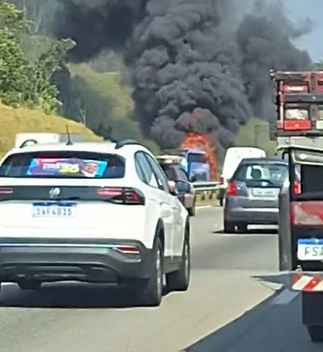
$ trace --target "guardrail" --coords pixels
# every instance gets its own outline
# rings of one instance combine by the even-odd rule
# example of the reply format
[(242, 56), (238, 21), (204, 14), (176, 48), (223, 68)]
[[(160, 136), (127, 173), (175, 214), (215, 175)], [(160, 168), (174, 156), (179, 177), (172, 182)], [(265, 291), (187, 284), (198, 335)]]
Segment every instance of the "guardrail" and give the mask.
[(204, 204), (209, 203), (214, 204), (217, 200), (217, 194), (218, 190), (220, 187), (220, 183), (218, 182), (195, 182), (197, 183), (193, 183), (193, 185), (195, 189), (196, 195), (196, 199), (198, 204)]
[(214, 191), (218, 190), (220, 186), (220, 182), (196, 182), (192, 184), (197, 192), (208, 191)]

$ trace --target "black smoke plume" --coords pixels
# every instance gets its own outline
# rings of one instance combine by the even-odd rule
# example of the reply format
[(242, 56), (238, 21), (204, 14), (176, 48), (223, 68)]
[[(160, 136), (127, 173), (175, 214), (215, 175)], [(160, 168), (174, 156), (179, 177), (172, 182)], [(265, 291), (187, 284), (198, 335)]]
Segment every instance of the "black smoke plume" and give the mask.
[[(269, 69), (307, 69), (311, 61), (307, 53), (299, 50), (293, 45), (292, 40), (310, 30), (310, 24), (305, 22), (295, 27), (286, 17), (280, 5), (258, 2), (241, 19), (241, 9), (234, 0), (61, 0), (61, 5), (55, 17), (54, 33), (58, 37), (71, 37), (77, 42), (77, 46), (71, 53), (70, 60), (77, 62), (87, 61), (105, 49), (122, 51), (127, 65), (131, 68), (133, 75), (133, 98), (135, 102), (135, 119), (139, 121), (144, 134), (153, 138), (163, 147), (177, 147), (184, 137), (186, 131), (207, 133), (217, 142), (220, 152), (232, 144), (240, 126), (246, 123), (249, 117), (255, 114), (263, 118), (273, 118), (270, 90)], [(198, 121), (193, 121), (198, 114)]]

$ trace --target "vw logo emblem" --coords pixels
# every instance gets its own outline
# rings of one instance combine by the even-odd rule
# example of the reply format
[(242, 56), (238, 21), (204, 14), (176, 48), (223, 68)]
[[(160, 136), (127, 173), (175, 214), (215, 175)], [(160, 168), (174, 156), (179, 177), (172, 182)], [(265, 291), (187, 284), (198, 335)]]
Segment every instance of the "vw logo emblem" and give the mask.
[(60, 188), (56, 187), (57, 188), (51, 188), (49, 192), (49, 197), (52, 199), (56, 198), (60, 193)]

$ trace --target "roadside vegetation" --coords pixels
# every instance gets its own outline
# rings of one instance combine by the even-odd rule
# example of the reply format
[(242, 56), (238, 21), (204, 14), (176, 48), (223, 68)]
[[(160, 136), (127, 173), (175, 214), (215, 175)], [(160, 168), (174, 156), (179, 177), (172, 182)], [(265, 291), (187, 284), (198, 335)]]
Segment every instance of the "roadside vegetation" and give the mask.
[(120, 57), (113, 53), (107, 51), (88, 64), (77, 65), (65, 63), (66, 54), (77, 44), (68, 38), (59, 41), (52, 38), (47, 32), (50, 16), (59, 2), (55, 0), (48, 2), (36, 0), (30, 1), (16, 0), (8, 1), (0, 0), (0, 154), (2, 155), (13, 146), (15, 134), (19, 132), (65, 132), (67, 121), (71, 128), (71, 132), (83, 131), (88, 136), (107, 139), (112, 138), (134, 138), (143, 143), (153, 151), (158, 153), (158, 146), (152, 141), (144, 139), (138, 125), (132, 119), (133, 104), (127, 71)]
[(238, 134), (235, 142), (235, 146), (251, 146), (258, 147), (264, 149), (269, 156), (273, 156), (275, 152), (276, 142), (270, 139), (270, 126), (268, 122), (257, 118), (251, 118), (245, 126), (242, 126)]
[(0, 121), (1, 125), (0, 140), (0, 157), (3, 157), (6, 152), (14, 146), (16, 134), (24, 132), (43, 132), (62, 133), (66, 133), (66, 126), (68, 126), (70, 133), (80, 133), (85, 135), (87, 140), (92, 141), (101, 140), (102, 138), (98, 137), (89, 129), (82, 124), (75, 122), (59, 116), (51, 115), (46, 114), (40, 110), (35, 109), (33, 110), (25, 108), (14, 108), (0, 104)]

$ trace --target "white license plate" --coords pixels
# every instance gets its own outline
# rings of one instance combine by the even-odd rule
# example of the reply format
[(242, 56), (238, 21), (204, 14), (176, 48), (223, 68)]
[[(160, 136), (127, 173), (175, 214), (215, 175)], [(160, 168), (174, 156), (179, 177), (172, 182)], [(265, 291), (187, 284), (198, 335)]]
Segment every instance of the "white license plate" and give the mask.
[(276, 196), (277, 194), (277, 193), (276, 189), (268, 189), (258, 188), (254, 188), (253, 190), (253, 194), (256, 196)]
[(308, 261), (323, 261), (323, 240), (313, 239), (301, 239), (299, 240), (298, 241), (298, 247), (297, 256), (299, 260)]
[(76, 204), (74, 203), (35, 203), (33, 204), (32, 215), (34, 217), (64, 217), (62, 218), (74, 217), (76, 213)]

